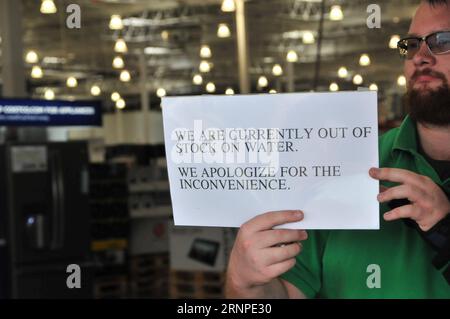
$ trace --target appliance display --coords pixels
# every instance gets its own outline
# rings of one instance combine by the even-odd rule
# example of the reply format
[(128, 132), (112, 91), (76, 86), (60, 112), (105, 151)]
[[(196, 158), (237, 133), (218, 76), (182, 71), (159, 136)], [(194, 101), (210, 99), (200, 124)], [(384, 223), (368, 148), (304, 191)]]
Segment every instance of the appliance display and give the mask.
[[(90, 298), (92, 294), (92, 280), (93, 268), (90, 251), (90, 220), (88, 200), (89, 184), (87, 145), (83, 142), (30, 144), (8, 144), (0, 146), (0, 268), (6, 277), (0, 277), (0, 297), (13, 298)], [(69, 275), (66, 268), (73, 263), (80, 267), (81, 288), (68, 288), (66, 281)]]

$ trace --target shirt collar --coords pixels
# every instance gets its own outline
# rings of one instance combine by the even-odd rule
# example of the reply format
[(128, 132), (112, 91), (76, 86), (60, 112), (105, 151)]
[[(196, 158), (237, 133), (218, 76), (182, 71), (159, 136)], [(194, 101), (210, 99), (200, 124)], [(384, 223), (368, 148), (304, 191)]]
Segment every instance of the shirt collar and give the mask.
[(394, 141), (392, 150), (400, 150), (409, 152), (414, 155), (418, 155), (417, 131), (416, 125), (414, 121), (413, 121), (408, 114), (400, 126), (398, 133)]
[(423, 175), (427, 175), (437, 182), (441, 180), (437, 173), (434, 169), (419, 152), (418, 136), (417, 131), (417, 127), (416, 122), (411, 119), (408, 114), (400, 126), (391, 151), (393, 153), (398, 150), (410, 153), (413, 157), (415, 161), (419, 168), (419, 173)]

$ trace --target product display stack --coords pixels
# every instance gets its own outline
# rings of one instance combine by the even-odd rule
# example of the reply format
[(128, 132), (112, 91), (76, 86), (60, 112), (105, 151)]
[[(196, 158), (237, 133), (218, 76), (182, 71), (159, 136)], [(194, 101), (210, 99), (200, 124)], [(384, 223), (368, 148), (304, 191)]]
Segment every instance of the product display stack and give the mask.
[(131, 294), (133, 298), (168, 298), (169, 266), (169, 249), (168, 228), (169, 222), (172, 217), (172, 212), (167, 174), (166, 162), (159, 152), (149, 152), (149, 158), (148, 165), (134, 166), (130, 168), (128, 176), (129, 206), (131, 221), (130, 252), (130, 280)]
[(91, 248), (93, 252), (97, 269), (95, 274), (94, 285), (94, 294), (95, 298), (127, 298), (129, 289), (128, 280), (128, 266), (129, 228), (128, 198), (127, 179), (127, 167), (122, 164), (96, 164), (90, 166), (90, 186), (91, 190), (90, 203), (92, 218), (92, 241)]
[(216, 299), (224, 297), (225, 275), (226, 266), (228, 262), (229, 256), (236, 234), (236, 229), (230, 228), (197, 227), (175, 226), (171, 223), (170, 232), (170, 297), (178, 299), (194, 299), (211, 298)]

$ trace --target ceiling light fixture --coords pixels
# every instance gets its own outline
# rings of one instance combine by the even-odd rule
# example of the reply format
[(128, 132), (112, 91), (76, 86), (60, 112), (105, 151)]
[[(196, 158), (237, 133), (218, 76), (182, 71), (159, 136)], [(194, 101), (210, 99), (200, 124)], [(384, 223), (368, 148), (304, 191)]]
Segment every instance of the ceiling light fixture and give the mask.
[(120, 110), (125, 108), (126, 106), (126, 105), (125, 101), (121, 98), (119, 98), (116, 102), (116, 108)]
[(38, 56), (36, 52), (32, 50), (29, 50), (26, 55), (25, 60), (27, 63), (32, 64), (37, 63), (39, 60)]
[(298, 54), (293, 50), (289, 50), (286, 56), (286, 60), (291, 63), (297, 62), (298, 60)]
[(129, 82), (131, 79), (131, 75), (129, 71), (127, 70), (122, 70), (120, 74), (120, 81), (125, 82)]
[(231, 32), (227, 24), (225, 23), (220, 23), (217, 30), (217, 36), (220, 38), (226, 38), (230, 37), (231, 33)]
[(392, 35), (389, 42), (389, 48), (393, 49), (397, 49), (397, 44), (400, 40), (400, 36), (398, 35)]
[(156, 92), (157, 96), (160, 98), (164, 97), (165, 95), (166, 97), (166, 90), (163, 88), (158, 88)]
[(341, 7), (342, 6), (337, 5), (333, 5), (332, 7), (331, 5), (330, 16), (330, 20), (335, 21), (339, 21), (343, 19), (343, 13)]
[(199, 66), (199, 71), (203, 73), (207, 73), (210, 72), (211, 66), (210, 68), (210, 64), (206, 61), (201, 61), (201, 62)]
[(206, 88), (207, 92), (212, 93), (214, 93), (216, 89), (216, 87), (214, 83), (213, 82), (209, 82), (208, 84), (207, 82)]
[(76, 87), (78, 86), (78, 82), (76, 78), (72, 76), (71, 76), (67, 78), (66, 83), (67, 87), (72, 88)]
[(111, 99), (113, 102), (117, 102), (120, 98), (121, 100), (121, 97), (119, 93), (117, 92), (113, 92), (111, 95)]
[(193, 77), (193, 84), (197, 85), (201, 85), (203, 83), (203, 79), (201, 75), (199, 74), (195, 74)]
[(236, 8), (234, 0), (223, 0), (221, 7), (221, 10), (224, 12), (233, 12), (237, 9)]
[(267, 87), (268, 85), (268, 80), (266, 76), (260, 76), (258, 79), (258, 86), (262, 88)]
[(330, 84), (329, 89), (331, 92), (335, 92), (339, 90), (339, 87), (337, 83), (334, 82)]
[(44, 77), (43, 76), (43, 71), (41, 67), (39, 66), (33, 66), (31, 72), (31, 77), (37, 79)]
[(40, 11), (42, 14), (53, 14), (57, 12), (57, 9), (53, 0), (42, 0), (41, 4)]
[(113, 60), (112, 65), (114, 68), (119, 69), (123, 68), (124, 66), (124, 61), (121, 56), (116, 56)]
[(54, 100), (55, 96), (55, 92), (51, 89), (46, 89), (44, 93), (44, 98), (47, 100)]
[(272, 74), (275, 76), (281, 76), (283, 74), (283, 70), (281, 66), (282, 65), (276, 64), (275, 64), (272, 69)]
[(129, 50), (128, 49), (126, 42), (121, 38), (120, 38), (116, 40), (114, 48), (114, 51), (118, 53), (125, 53)]
[(161, 33), (161, 38), (165, 41), (167, 41), (169, 38), (169, 32), (167, 30), (163, 30)]
[(121, 16), (116, 14), (111, 16), (109, 24), (109, 28), (112, 30), (119, 30), (123, 29), (123, 22)]
[(91, 95), (95, 96), (99, 96), (101, 94), (101, 90), (99, 86), (97, 85), (93, 85), (90, 90)]
[(170, 49), (163, 47), (145, 47), (144, 49), (144, 53), (150, 55), (163, 55), (168, 54), (172, 51)]
[(371, 64), (371, 62), (370, 58), (368, 54), (363, 54), (360, 56), (359, 63), (362, 66), (367, 66)]
[(346, 67), (345, 66), (341, 66), (338, 70), (338, 77), (341, 78), (346, 78), (348, 75), (348, 71)]
[(226, 95), (234, 95), (235, 93), (233, 89), (231, 88), (227, 88), (225, 92)]
[(359, 85), (363, 83), (363, 78), (360, 74), (356, 74), (353, 78), (353, 82), (355, 85)]
[(303, 43), (306, 44), (313, 44), (315, 41), (314, 35), (313, 33), (309, 31), (305, 31), (303, 34), (302, 39)]
[(200, 57), (203, 58), (211, 58), (212, 54), (210, 47), (207, 45), (202, 45), (200, 51)]

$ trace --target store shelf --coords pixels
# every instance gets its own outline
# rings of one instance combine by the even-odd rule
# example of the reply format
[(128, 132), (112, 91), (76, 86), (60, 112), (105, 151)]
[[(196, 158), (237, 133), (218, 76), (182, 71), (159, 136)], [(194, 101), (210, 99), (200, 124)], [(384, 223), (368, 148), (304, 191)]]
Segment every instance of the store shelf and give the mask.
[(121, 203), (119, 204), (127, 203), (127, 198), (114, 198), (110, 197), (112, 198), (102, 198), (96, 199), (97, 198), (92, 198), (88, 201), (92, 204), (114, 204)]
[(91, 246), (91, 250), (96, 252), (100, 251), (109, 250), (119, 250), (126, 249), (128, 246), (128, 241), (125, 239), (110, 239), (108, 240), (102, 240), (92, 241)]
[(171, 204), (166, 206), (157, 206), (149, 209), (145, 209), (135, 210), (130, 212), (130, 217), (133, 218), (142, 218), (163, 217), (168, 217), (172, 216), (172, 208)]
[(208, 298), (219, 299), (224, 297), (225, 272), (199, 271), (172, 271), (170, 273), (169, 286), (170, 298), (179, 299), (203, 299)]
[(163, 181), (154, 181), (147, 183), (133, 184), (129, 184), (129, 188), (128, 189), (130, 193), (145, 193), (159, 191), (169, 191), (169, 182), (165, 180)]
[(93, 179), (89, 182), (93, 185), (100, 185), (118, 183), (116, 184), (121, 184), (124, 182), (123, 178), (107, 178), (103, 179)]

